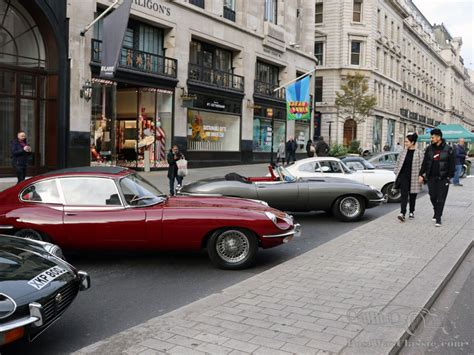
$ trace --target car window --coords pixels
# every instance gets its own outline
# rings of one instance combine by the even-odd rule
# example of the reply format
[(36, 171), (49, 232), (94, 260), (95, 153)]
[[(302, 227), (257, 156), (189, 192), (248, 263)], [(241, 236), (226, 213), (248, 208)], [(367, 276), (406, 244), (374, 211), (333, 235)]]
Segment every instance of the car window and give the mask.
[(51, 179), (36, 183), (30, 186), (23, 191), (21, 195), (21, 199), (28, 202), (39, 202), (48, 203), (61, 204), (62, 203), (60, 195), (57, 187), (56, 180)]
[(339, 162), (335, 161), (319, 161), (320, 167), (321, 165), (321, 170), (326, 173), (342, 173), (342, 170), (340, 166)]
[(315, 168), (315, 163), (304, 163), (306, 164), (302, 164), (298, 169), (299, 171), (308, 172), (314, 172)]
[(131, 206), (142, 206), (154, 204), (162, 202), (164, 199), (164, 194), (139, 175), (133, 174), (125, 177), (120, 180), (120, 186), (125, 199), (126, 203)]
[(352, 173), (352, 171), (344, 164), (346, 163), (341, 162), (337, 162), (340, 170), (345, 173), (348, 174)]
[(102, 178), (96, 178), (82, 177), (80, 178), (65, 178), (59, 179), (60, 185), (64, 195), (66, 205), (81, 206), (121, 206), (121, 203), (116, 185), (112, 179)]
[(365, 168), (363, 164), (359, 162), (355, 161), (351, 161), (344, 163), (350, 168), (352, 168), (356, 170), (364, 170)]

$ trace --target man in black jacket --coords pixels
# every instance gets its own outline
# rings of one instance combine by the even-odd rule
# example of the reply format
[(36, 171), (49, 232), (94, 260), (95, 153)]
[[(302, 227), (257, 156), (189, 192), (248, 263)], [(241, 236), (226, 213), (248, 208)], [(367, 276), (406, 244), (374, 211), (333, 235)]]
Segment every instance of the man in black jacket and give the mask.
[(455, 155), (452, 147), (446, 144), (445, 140), (443, 139), (441, 130), (436, 128), (431, 131), (431, 145), (427, 147), (422, 165), (420, 170), (419, 177), (420, 183), (426, 178), (428, 185), (430, 199), (434, 209), (433, 221), (435, 221), (437, 227), (441, 227), (441, 219), (448, 191), (451, 177), (453, 178), (455, 171)]
[(17, 179), (18, 184), (26, 178), (26, 172), (28, 163), (28, 159), (32, 151), (31, 147), (27, 144), (25, 131), (21, 131), (17, 133), (17, 138), (11, 141), (10, 147), (11, 151), (12, 164), (16, 171)]

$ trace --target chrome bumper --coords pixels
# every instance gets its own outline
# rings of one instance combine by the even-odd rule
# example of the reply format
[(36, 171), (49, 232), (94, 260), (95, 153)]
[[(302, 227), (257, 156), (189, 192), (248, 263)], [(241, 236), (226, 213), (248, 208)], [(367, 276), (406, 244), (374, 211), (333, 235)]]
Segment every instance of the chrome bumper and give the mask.
[(79, 281), (80, 279), (80, 285), (79, 290), (81, 291), (86, 290), (90, 288), (91, 284), (90, 276), (85, 272), (83, 271), (78, 271)]
[(301, 225), (299, 224), (295, 224), (293, 229), (289, 231), (279, 234), (267, 235), (263, 235), (262, 238), (283, 238), (291, 236), (298, 237), (302, 236), (301, 235)]
[(7, 332), (14, 329), (26, 326), (31, 324), (38, 327), (43, 324), (43, 313), (42, 306), (35, 302), (29, 304), (30, 315), (29, 316), (13, 320), (3, 324), (0, 324), (0, 333)]

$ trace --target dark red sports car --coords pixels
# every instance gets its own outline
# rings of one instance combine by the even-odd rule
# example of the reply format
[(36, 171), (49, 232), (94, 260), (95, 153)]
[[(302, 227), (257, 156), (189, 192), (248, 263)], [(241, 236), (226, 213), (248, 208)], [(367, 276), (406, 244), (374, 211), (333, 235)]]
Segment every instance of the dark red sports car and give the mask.
[(0, 193), (0, 232), (28, 238), (52, 242), (66, 249), (80, 250), (89, 249), (195, 250), (206, 248), (213, 263), (222, 268), (237, 269), (250, 266), (255, 260), (258, 247), (269, 248), (288, 242), (294, 235), (299, 233), (299, 227), (288, 214), (269, 207), (265, 202), (245, 199), (218, 197), (167, 197), (139, 175), (128, 169), (116, 167), (85, 167), (60, 170), (29, 179)]

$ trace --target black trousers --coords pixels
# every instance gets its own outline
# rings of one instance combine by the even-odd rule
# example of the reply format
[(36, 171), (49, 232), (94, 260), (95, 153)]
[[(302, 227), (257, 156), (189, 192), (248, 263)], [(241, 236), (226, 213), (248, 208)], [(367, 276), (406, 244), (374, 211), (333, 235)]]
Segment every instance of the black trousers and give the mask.
[(415, 211), (415, 207), (417, 195), (415, 192), (414, 194), (410, 193), (410, 188), (411, 182), (410, 177), (406, 177), (400, 176), (400, 181), (401, 203), (401, 214), (405, 215), (407, 211), (407, 205), (409, 200), (409, 212), (412, 213)]
[(18, 179), (17, 183), (19, 183), (26, 179), (26, 167), (15, 167), (16, 171), (17, 181)]
[(442, 179), (436, 178), (430, 178), (428, 181), (428, 186), (430, 198), (434, 211), (434, 217), (437, 221), (440, 220), (442, 215), (449, 188), (449, 178)]

